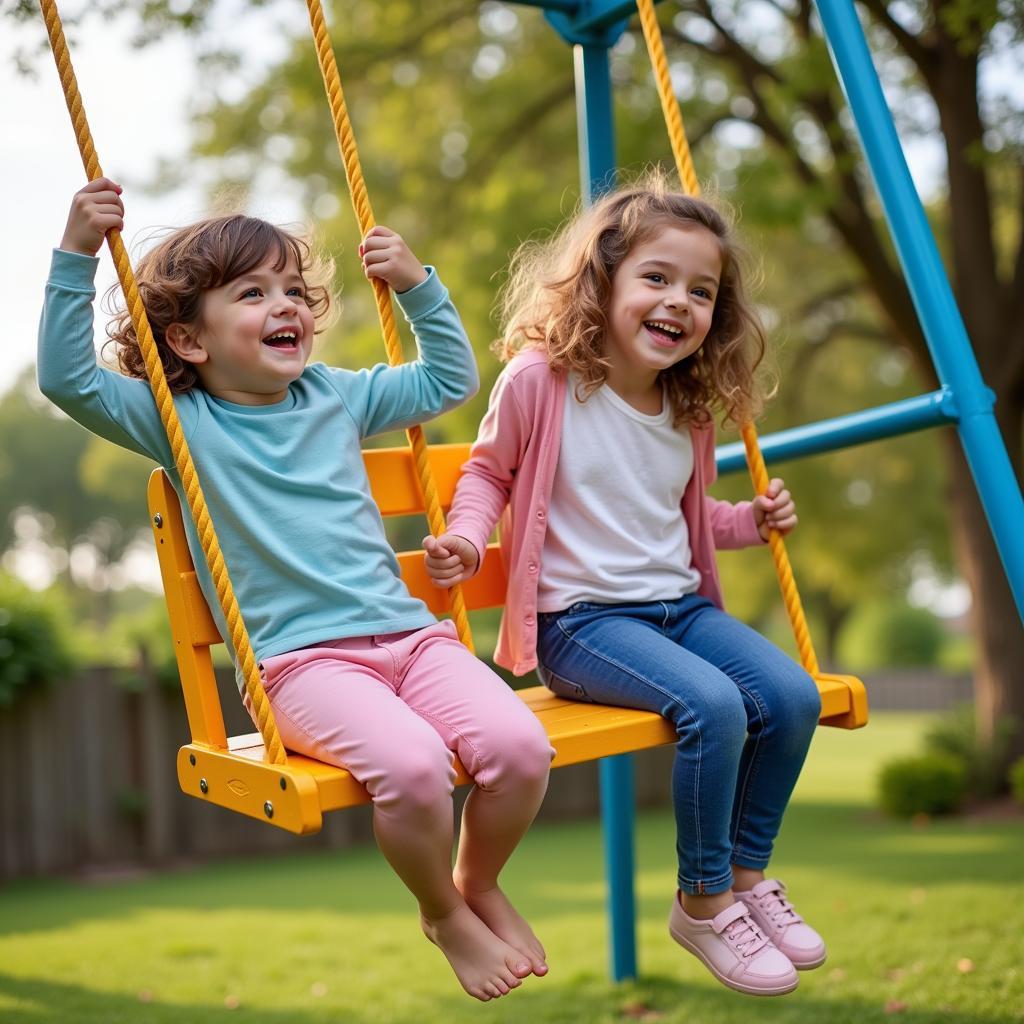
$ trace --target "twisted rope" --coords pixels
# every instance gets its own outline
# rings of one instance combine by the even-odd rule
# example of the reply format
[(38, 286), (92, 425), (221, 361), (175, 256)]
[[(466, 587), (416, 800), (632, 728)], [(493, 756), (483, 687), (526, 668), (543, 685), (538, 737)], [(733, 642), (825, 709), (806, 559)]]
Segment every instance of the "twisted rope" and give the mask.
[[(335, 57), (319, 0), (306, 0), (318, 59), (328, 99), (354, 211), (363, 237), (374, 227), (375, 223), (361, 166), (354, 134), (349, 118)], [(415, 425), (406, 431), (412, 452), (430, 529), (436, 537), (446, 531), (445, 518), (427, 455), (427, 445), (421, 425)], [(404, 360), (393, 311), (389, 287), (383, 280), (373, 278), (372, 283), (388, 361), (391, 366), (399, 366)], [(457, 585), (449, 590), (453, 618), (461, 641), (472, 652), (474, 648), (462, 587)]]
[[(700, 191), (682, 119), (680, 106), (672, 85), (662, 36), (655, 12), (653, 0), (637, 0), (637, 6), (679, 177), (687, 193), (697, 196)], [(819, 672), (819, 665), (783, 538), (777, 530), (771, 529), (769, 543), (784, 602), (799, 652), (802, 665), (809, 674), (816, 676)], [(747, 420), (741, 428), (749, 471), (757, 494), (763, 494), (768, 486), (769, 478), (754, 426)]]
[[(106, 235), (145, 363), (149, 381), (184, 489), (187, 503), (201, 541), (205, 558), (215, 585), (219, 603), (230, 631), (232, 644), (242, 669), (246, 692), (250, 698), (265, 748), (265, 759), (274, 764), (286, 764), (286, 755), (259, 674), (249, 638), (232, 588), (223, 557), (157, 350), (126, 250), (119, 232), (113, 229)], [(54, 0), (39, 0), (69, 113), (87, 177), (91, 181), (103, 176), (80, 96), (61, 22)]]

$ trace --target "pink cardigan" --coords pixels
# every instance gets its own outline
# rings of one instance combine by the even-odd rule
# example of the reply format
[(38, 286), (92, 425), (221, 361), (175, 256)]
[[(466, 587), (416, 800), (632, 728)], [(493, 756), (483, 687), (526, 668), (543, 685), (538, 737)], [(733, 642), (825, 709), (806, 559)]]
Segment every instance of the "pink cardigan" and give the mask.
[[(537, 602), (540, 561), (547, 525), (547, 515), (561, 441), (566, 385), (565, 375), (550, 371), (544, 352), (529, 350), (515, 356), (500, 375), (490, 397), (489, 407), (459, 481), (448, 521), (448, 531), (465, 538), (477, 548), (482, 563), (489, 537), (502, 515), (501, 551), (508, 574), (507, 598), (494, 661), (520, 676), (536, 667)], [(713, 428), (691, 428), (695, 468), (680, 505), (688, 526), (693, 566), (702, 574), (698, 592), (722, 607), (722, 597), (714, 548), (733, 549), (762, 543), (749, 502), (731, 503), (709, 498), (704, 492), (716, 477)]]

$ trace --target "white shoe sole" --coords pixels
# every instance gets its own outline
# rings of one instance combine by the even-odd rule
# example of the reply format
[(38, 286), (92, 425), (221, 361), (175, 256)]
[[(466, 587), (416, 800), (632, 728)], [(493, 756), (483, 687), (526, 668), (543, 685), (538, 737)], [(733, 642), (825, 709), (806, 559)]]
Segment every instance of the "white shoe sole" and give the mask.
[[(821, 956), (818, 960), (812, 962), (798, 963), (790, 958), (795, 969), (799, 971), (816, 969), (824, 964), (827, 958), (827, 953)], [(788, 959), (788, 954), (782, 953), (787, 956)]]

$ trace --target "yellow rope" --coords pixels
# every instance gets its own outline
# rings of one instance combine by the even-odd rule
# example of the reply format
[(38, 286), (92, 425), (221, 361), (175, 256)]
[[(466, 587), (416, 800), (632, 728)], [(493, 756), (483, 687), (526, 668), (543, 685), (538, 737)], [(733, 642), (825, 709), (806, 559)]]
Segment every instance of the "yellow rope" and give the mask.
[[(653, 0), (637, 0), (637, 6), (679, 177), (687, 192), (692, 195), (699, 195), (700, 191), (683, 123), (679, 104), (672, 85), (661, 32), (655, 12)], [(770, 533), (769, 543), (785, 605), (800, 655), (801, 662), (808, 673), (815, 677), (819, 672), (819, 667), (783, 538), (774, 528)], [(768, 486), (769, 478), (753, 424), (748, 421), (741, 426), (748, 466), (756, 493), (763, 494)]]
[[(356, 142), (348, 114), (336, 61), (319, 0), (306, 0), (318, 59), (329, 102), (353, 206), (363, 238), (374, 227), (375, 223), (364, 178), (361, 169)], [(406, 431), (413, 454), (417, 475), (423, 495), (430, 530), (436, 537), (446, 532), (445, 519), (427, 455), (427, 446), (422, 428), (417, 425)], [(403, 355), (394, 317), (389, 287), (380, 279), (372, 279), (379, 317), (389, 364), (395, 366), (403, 363)], [(471, 652), (474, 648), (463, 593), (459, 585), (449, 590), (453, 618), (461, 641)]]
[[(286, 755), (260, 677), (248, 635), (232, 588), (223, 557), (171, 395), (126, 250), (118, 231), (109, 231), (107, 238), (145, 363), (150, 384), (183, 486), (191, 515), (196, 525), (224, 617), (228, 626), (266, 751), (266, 760), (274, 764), (286, 764)], [(56, 5), (52, 0), (39, 1), (87, 177), (91, 181), (103, 176), (85, 114)]]

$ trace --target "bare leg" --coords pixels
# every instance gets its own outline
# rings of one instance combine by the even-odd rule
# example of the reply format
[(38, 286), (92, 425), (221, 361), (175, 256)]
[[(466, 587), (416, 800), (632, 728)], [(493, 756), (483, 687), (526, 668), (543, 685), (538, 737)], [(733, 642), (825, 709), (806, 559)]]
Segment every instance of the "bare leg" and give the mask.
[(523, 771), (503, 779), (501, 785), (489, 790), (474, 787), (465, 804), (454, 881), (469, 906), (495, 933), (527, 958), (529, 966), (527, 971), (541, 977), (548, 972), (544, 948), (526, 921), (514, 907), (498, 885), (498, 876), (539, 810), (547, 786), (547, 764), (545, 759), (534, 773)]
[(697, 895), (680, 892), (679, 899), (682, 907), (690, 917), (700, 920), (709, 920), (736, 902), (732, 889), (722, 893), (711, 895)]
[(765, 879), (764, 871), (733, 865), (733, 888), (722, 893), (711, 895), (694, 895), (681, 892), (679, 898), (683, 908), (690, 917), (701, 920), (709, 920), (736, 902), (734, 891), (746, 892)]
[(442, 950), (466, 991), (483, 1002), (503, 995), (521, 984), (520, 978), (529, 973), (529, 964), (521, 953), (497, 936), (470, 908), (453, 883), (451, 869), (451, 852), (453, 840), (453, 816), (450, 798), (446, 797), (442, 806), (410, 808), (375, 809), (374, 828), (378, 843), (387, 860), (418, 901), (424, 934)]
[(764, 870), (743, 867), (736, 865), (732, 865), (733, 879), (733, 887), (736, 891), (743, 892), (747, 892), (760, 882), (765, 881), (765, 875)]

